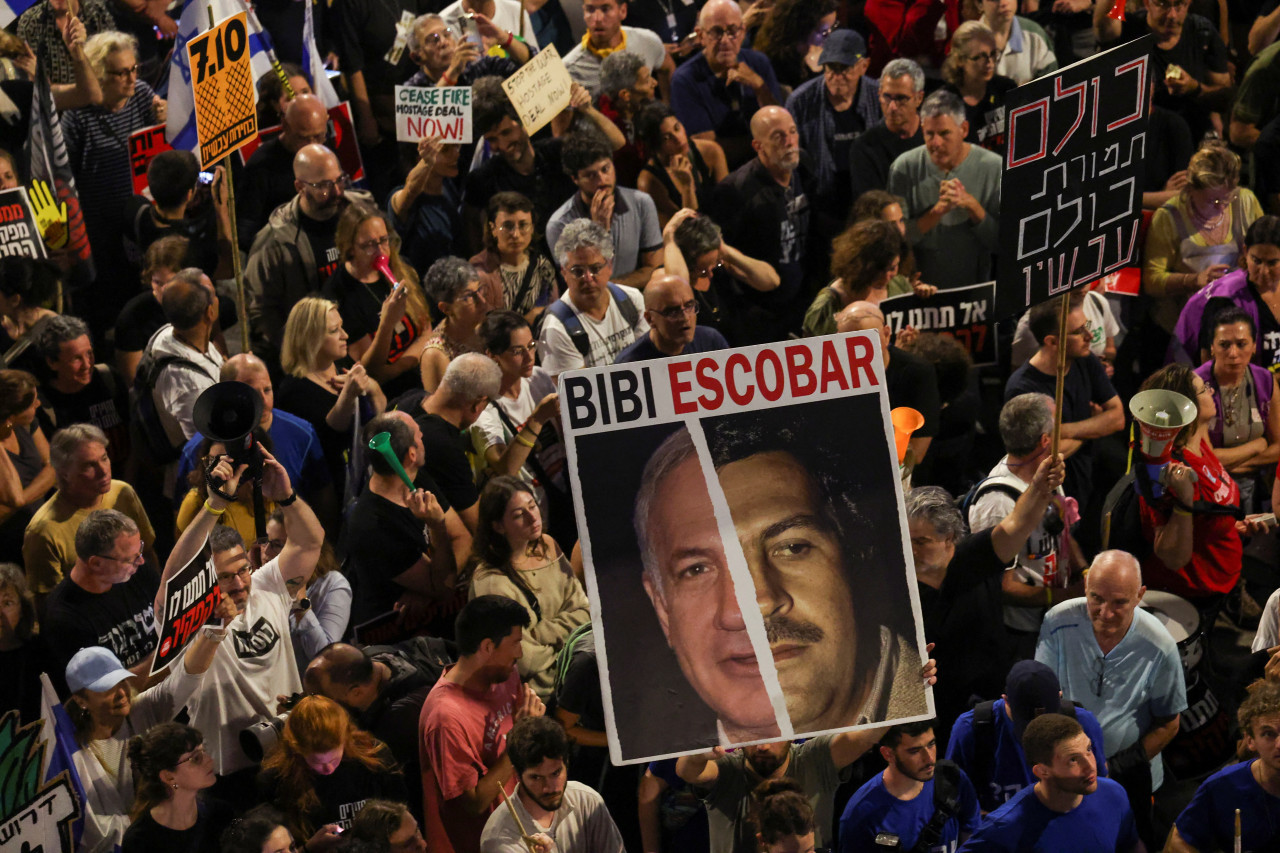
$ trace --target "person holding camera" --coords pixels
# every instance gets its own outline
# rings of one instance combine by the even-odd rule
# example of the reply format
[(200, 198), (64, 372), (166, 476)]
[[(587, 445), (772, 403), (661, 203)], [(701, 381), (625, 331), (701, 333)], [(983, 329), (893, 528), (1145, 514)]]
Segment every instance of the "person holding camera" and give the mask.
[(161, 585), (193, 560), (207, 557), (212, 560), (221, 592), (235, 604), (240, 613), (225, 626), (231, 640), (220, 647), (204, 686), (188, 705), (192, 725), (205, 734), (219, 780), (215, 795), (244, 808), (252, 804), (253, 787), (250, 783), (256, 768), (237, 742), (239, 733), (259, 720), (275, 716), (277, 696), (300, 693), (301, 683), (290, 636), (289, 615), (294, 600), (289, 582), (309, 582), (324, 540), (324, 530), (309, 506), (298, 497), (283, 466), (266, 450), (259, 447), (263, 497), (282, 509), (290, 535), (280, 554), (253, 572), (242, 538), (234, 529), (216, 523), (231, 504), (252, 460), (233, 461), (230, 456), (221, 456), (205, 473), (209, 496), (177, 542), (165, 566)]

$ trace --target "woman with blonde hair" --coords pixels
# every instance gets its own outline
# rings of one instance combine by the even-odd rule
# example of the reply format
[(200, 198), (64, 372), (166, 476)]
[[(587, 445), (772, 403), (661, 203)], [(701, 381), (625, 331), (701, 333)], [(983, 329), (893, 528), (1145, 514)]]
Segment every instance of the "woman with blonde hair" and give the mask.
[(257, 786), (263, 800), (273, 802), (283, 813), (286, 824), (295, 838), (310, 838), (322, 827), (348, 818), (362, 802), (375, 798), (404, 801), (408, 798), (404, 779), (387, 746), (353, 724), (348, 712), (336, 702), (323, 696), (306, 696), (293, 708), (281, 732), (279, 741), (263, 762)]
[(980, 21), (966, 21), (957, 29), (952, 39), (950, 51), (943, 65), (942, 74), (947, 83), (945, 88), (960, 96), (964, 104), (968, 129), (967, 141), (999, 153), (1004, 154), (1006, 129), (1004, 105), (1007, 94), (1018, 85), (1009, 78), (996, 73), (996, 66), (1001, 57), (1001, 51), (997, 49), (995, 35), (988, 26)]
[[(1257, 198), (1250, 190), (1239, 186), (1241, 162), (1239, 157), (1218, 140), (1206, 144), (1193, 154), (1187, 169), (1187, 183), (1180, 193), (1155, 212), (1147, 233), (1143, 274), (1143, 291), (1152, 298), (1152, 318), (1166, 336), (1174, 330), (1180, 313), (1189, 296), (1222, 276), (1240, 264), (1244, 251), (1246, 231), (1263, 214)], [(1158, 347), (1158, 354), (1164, 354), (1164, 344)]]
[(359, 423), (366, 423), (385, 409), (386, 399), (377, 381), (370, 376), (364, 364), (349, 357), (348, 338), (337, 303), (319, 297), (305, 297), (293, 306), (285, 325), (280, 361), (286, 374), (276, 389), (275, 406), (312, 424), (317, 433), (337, 490), (340, 494), (346, 479), (347, 456), (353, 442), (353, 428), (358, 416)]
[[(353, 358), (359, 360), (392, 397), (418, 386), (418, 369), (421, 352), (431, 330), (430, 313), (416, 272), (402, 260), (399, 254), (400, 238), (390, 227), (386, 215), (376, 208), (362, 203), (351, 203), (341, 214), (336, 227), (335, 240), (342, 262), (322, 290), (321, 295), (335, 302), (351, 341), (348, 351)], [(384, 257), (394, 282), (382, 272), (379, 259)]]

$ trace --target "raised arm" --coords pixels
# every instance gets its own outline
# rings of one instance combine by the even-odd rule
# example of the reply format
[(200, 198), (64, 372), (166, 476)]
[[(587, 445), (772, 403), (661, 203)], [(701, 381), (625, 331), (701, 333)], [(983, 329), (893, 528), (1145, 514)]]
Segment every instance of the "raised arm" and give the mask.
[(297, 495), (283, 466), (265, 448), (260, 448), (263, 457), (262, 468), (262, 492), (264, 499), (272, 501), (282, 509), (288, 540), (278, 558), (278, 567), (284, 581), (297, 580), (305, 585), (310, 579), (317, 563), (325, 536), (323, 527), (308, 504)]

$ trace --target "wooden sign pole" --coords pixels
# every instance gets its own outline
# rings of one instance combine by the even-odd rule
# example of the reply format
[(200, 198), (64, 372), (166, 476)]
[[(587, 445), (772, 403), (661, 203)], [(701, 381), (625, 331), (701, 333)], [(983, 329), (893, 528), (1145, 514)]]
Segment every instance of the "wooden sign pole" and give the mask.
[(1057, 356), (1055, 394), (1055, 408), (1051, 442), (1051, 458), (1056, 458), (1058, 454), (1062, 421), (1063, 396), (1065, 375), (1067, 366), (1067, 352), (1066, 341), (1068, 334), (1068, 318), (1070, 311), (1070, 300), (1068, 292), (1059, 297), (1061, 301), (1057, 345)]

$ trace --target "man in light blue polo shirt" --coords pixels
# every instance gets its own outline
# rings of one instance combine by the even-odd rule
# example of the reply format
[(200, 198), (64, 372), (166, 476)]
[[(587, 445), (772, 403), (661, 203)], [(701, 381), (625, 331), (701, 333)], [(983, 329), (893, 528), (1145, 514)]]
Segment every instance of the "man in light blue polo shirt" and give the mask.
[(1035, 658), (1056, 671), (1065, 697), (1081, 704), (1098, 718), (1103, 730), (1111, 778), (1121, 783), (1129, 794), (1140, 836), (1150, 849), (1156, 847), (1151, 824), (1151, 793), (1164, 782), (1160, 753), (1178, 732), (1180, 713), (1187, 708), (1184, 676), (1175, 642), (1158, 619), (1138, 607), (1144, 592), (1138, 560), (1122, 551), (1104, 551), (1096, 557), (1086, 576), (1085, 598), (1066, 601), (1050, 609), (1042, 623)]

